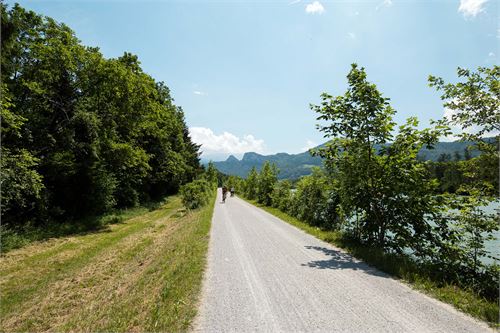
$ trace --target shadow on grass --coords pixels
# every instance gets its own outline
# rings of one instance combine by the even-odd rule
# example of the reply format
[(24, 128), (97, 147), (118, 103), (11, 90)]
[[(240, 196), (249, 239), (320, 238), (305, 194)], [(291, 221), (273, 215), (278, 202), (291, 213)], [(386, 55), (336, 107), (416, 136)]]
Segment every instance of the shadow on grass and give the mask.
[(117, 209), (102, 215), (94, 216), (90, 216), (76, 220), (70, 220), (65, 222), (57, 221), (50, 221), (40, 225), (27, 224), (22, 226), (10, 226), (2, 225), (0, 228), (1, 241), (0, 242), (0, 254), (4, 254), (15, 249), (21, 248), (34, 242), (47, 240), (53, 238), (57, 238), (69, 236), (81, 236), (94, 233), (110, 232), (109, 226), (124, 223), (125, 221), (138, 215), (153, 211), (158, 209), (168, 201), (167, 197), (160, 200), (145, 203), (140, 206), (126, 209)]

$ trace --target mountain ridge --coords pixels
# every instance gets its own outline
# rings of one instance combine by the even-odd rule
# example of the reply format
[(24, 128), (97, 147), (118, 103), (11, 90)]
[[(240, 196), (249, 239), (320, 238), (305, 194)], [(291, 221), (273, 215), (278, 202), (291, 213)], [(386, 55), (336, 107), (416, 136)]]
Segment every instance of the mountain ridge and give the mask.
[[(310, 155), (309, 151), (297, 154), (291, 154), (284, 152), (268, 155), (264, 155), (254, 152), (247, 152), (242, 156), (241, 160), (231, 155), (224, 161), (213, 162), (216, 168), (221, 172), (230, 175), (234, 175), (242, 177), (246, 177), (249, 171), (254, 167), (259, 170), (265, 162), (275, 163), (280, 171), (278, 179), (296, 179), (311, 173), (311, 168), (315, 166), (321, 166), (323, 162), (322, 158)], [(453, 142), (438, 142), (433, 149), (422, 148), (418, 155), (420, 159), (425, 160), (437, 161), (442, 154), (448, 154), (452, 160), (458, 152), (462, 160), (464, 157), (464, 150), (475, 143), (471, 141), (455, 141)], [(470, 152), (471, 157), (479, 156), (479, 152), (473, 149)], [(312, 149), (324, 147), (325, 143)], [(375, 148), (379, 150), (380, 146)]]

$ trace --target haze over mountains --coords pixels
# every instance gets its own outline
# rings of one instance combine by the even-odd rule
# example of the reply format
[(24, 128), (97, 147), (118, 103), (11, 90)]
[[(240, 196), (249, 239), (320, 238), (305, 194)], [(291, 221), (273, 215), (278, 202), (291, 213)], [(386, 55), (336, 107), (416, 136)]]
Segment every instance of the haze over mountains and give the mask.
[[(263, 155), (253, 152), (248, 152), (244, 154), (241, 161), (232, 155), (228, 157), (225, 161), (213, 162), (218, 170), (228, 175), (236, 175), (242, 177), (246, 177), (249, 171), (255, 166), (258, 171), (266, 161), (276, 164), (280, 171), (278, 178), (283, 179), (295, 179), (311, 173), (311, 168), (315, 166), (322, 166), (322, 158), (312, 155), (307, 151), (302, 153), (297, 154), (279, 153), (271, 155)], [(464, 151), (474, 142), (466, 141), (456, 141), (454, 142), (440, 142), (432, 149), (423, 148), (419, 153), (419, 157), (424, 160), (437, 161), (442, 154), (449, 154), (449, 159), (456, 159), (455, 155), (459, 154), (460, 159), (464, 159)], [(472, 158), (480, 153), (476, 150), (471, 150)]]

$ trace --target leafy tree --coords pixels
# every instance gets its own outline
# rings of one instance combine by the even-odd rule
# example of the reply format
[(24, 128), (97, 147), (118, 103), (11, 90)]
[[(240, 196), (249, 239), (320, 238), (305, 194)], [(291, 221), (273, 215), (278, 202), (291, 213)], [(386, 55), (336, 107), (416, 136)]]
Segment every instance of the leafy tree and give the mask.
[(476, 72), (466, 69), (458, 68), (457, 73), (459, 78), (465, 79), (465, 82), (459, 82), (455, 84), (447, 83), (441, 78), (433, 76), (429, 76), (429, 85), (443, 92), (441, 98), (444, 102), (444, 107), (453, 111), (453, 115), (447, 121), (452, 125), (460, 126), (464, 131), (471, 128), (478, 131), (473, 134), (468, 134), (464, 132), (461, 136), (475, 139), (480, 138), (486, 134), (500, 131), (500, 96), (500, 66), (496, 65), (491, 68), (479, 67)]
[(436, 251), (431, 261), (435, 263), (435, 271), (445, 278), (477, 291), (482, 295), (489, 298), (498, 297), (498, 288), (500, 268), (497, 264), (489, 265), (484, 262), (483, 258), (499, 259), (492, 256), (485, 246), (486, 242), (491, 242), (495, 240), (494, 233), (499, 230), (497, 214), (486, 213), (482, 207), (488, 204), (488, 200), (474, 192), (463, 197), (447, 197), (448, 208), (434, 220), (436, 223), (435, 234), (438, 239)]
[[(68, 26), (15, 5), (10, 9), (0, 2), (2, 43), (1, 65), (2, 97), (2, 154), (3, 182), (11, 195), (20, 205), (1, 211), (4, 221), (26, 222), (28, 217), (20, 217), (29, 206), (31, 216), (42, 222), (48, 218), (76, 218), (91, 214), (97, 214), (116, 206), (129, 206), (178, 191), (180, 186), (196, 178), (202, 171), (199, 161), (199, 146), (191, 141), (182, 109), (174, 104), (168, 88), (142, 71), (138, 57), (128, 52), (115, 59), (105, 59), (97, 48), (83, 46)], [(14, 181), (25, 183), (13, 186)]]
[(4, 223), (15, 222), (14, 218), (28, 218), (30, 213), (35, 207), (36, 201), (41, 199), (41, 193), (43, 188), (42, 177), (37, 173), (35, 169), (39, 161), (31, 155), (28, 151), (23, 150), (13, 153), (7, 149), (2, 148), (1, 167), (2, 209), (2, 215), (6, 216), (8, 220), (3, 220)]
[[(491, 68), (480, 67), (475, 71), (459, 68), (457, 72), (459, 79), (466, 80), (454, 84), (445, 82), (442, 78), (429, 76), (429, 85), (443, 92), (441, 98), (444, 102), (444, 107), (453, 111), (452, 117), (441, 120), (447, 125), (460, 127), (463, 131), (461, 134), (462, 140), (475, 140), (482, 155), (465, 164), (466, 168), (479, 169), (479, 163), (490, 173), (489, 177), (481, 177), (476, 174), (464, 185), (474, 189), (464, 189), (465, 193), (480, 190), (481, 195), (495, 196), (498, 191), (498, 167), (499, 155), (500, 109), (500, 86), (499, 82), (500, 72), (500, 66), (495, 65)], [(493, 141), (484, 140), (485, 135), (497, 135)], [(470, 153), (466, 153), (466, 160), (471, 160)], [(475, 162), (478, 166), (472, 167)]]
[[(439, 220), (440, 233), (445, 235), (442, 239), (442, 247), (440, 251), (440, 262), (445, 263), (444, 268), (460, 276), (465, 280), (472, 280), (469, 284), (474, 288), (490, 294), (498, 293), (498, 266), (486, 267), (479, 258), (490, 255), (484, 246), (486, 241), (494, 240), (494, 232), (499, 230), (496, 214), (487, 214), (481, 209), (497, 197), (498, 193), (499, 146), (500, 116), (500, 85), (498, 80), (500, 72), (500, 66), (495, 65), (491, 68), (479, 67), (476, 72), (465, 69), (457, 68), (458, 78), (466, 80), (454, 84), (446, 82), (441, 78), (430, 76), (429, 81), (430, 85), (443, 92), (441, 97), (445, 107), (453, 111), (451, 118), (445, 118), (441, 122), (448, 125), (460, 127), (463, 132), (461, 136), (463, 140), (475, 140), (482, 154), (472, 159), (469, 150), (464, 151), (465, 161), (459, 163), (459, 170), (462, 174), (463, 180), (457, 190), (461, 197), (449, 199), (449, 207), (454, 209), (443, 214)], [(494, 140), (484, 140), (485, 135), (497, 134)]]
[(310, 224), (318, 226), (326, 226), (329, 217), (325, 212), (327, 197), (329, 190), (327, 185), (328, 181), (323, 171), (319, 168), (313, 168), (311, 175), (303, 177), (299, 180), (296, 186), (296, 192), (294, 193), (293, 200), (294, 207), (292, 211), (296, 217)]
[(291, 205), (291, 182), (288, 180), (281, 180), (276, 183), (271, 194), (271, 205), (274, 207), (279, 209), (283, 211), (288, 211)]
[[(17, 219), (27, 219), (31, 217), (32, 211), (36, 208), (35, 203), (42, 198), (43, 182), (42, 176), (35, 170), (39, 163), (39, 159), (35, 158), (30, 152), (25, 149), (18, 149), (14, 147), (9, 149), (6, 145), (2, 145), (0, 163), (1, 169), (0, 178), (2, 194), (2, 215), (4, 223), (14, 222)], [(1, 123), (1, 142), (8, 140), (14, 140), (20, 138), (23, 126), (26, 119), (11, 112), (12, 105), (11, 100), (5, 85), (1, 84), (1, 107), (0, 111)]]
[(379, 194), (380, 206), (382, 207), (383, 221), (381, 227), (378, 232), (387, 232), (383, 237), (387, 239), (388, 247), (401, 254), (407, 249), (411, 249), (420, 258), (427, 256), (429, 252), (435, 245), (435, 239), (432, 233), (432, 225), (429, 221), (441, 213), (443, 206), (442, 201), (435, 194), (438, 183), (430, 177), (425, 164), (417, 159), (418, 152), (423, 146), (432, 147), (447, 128), (438, 127), (431, 129), (418, 130), (418, 120), (410, 117), (405, 124), (399, 127), (399, 131), (391, 145), (383, 150), (379, 160), (382, 166)]
[(218, 177), (218, 171), (215, 167), (214, 163), (210, 161), (205, 172), (205, 176), (208, 182), (216, 185), (218, 183), (217, 179), (218, 181), (217, 175)]
[(445, 164), (445, 168), (443, 176), (440, 180), (440, 188), (442, 192), (455, 193), (459, 188), (463, 182), (463, 174), (459, 167), (464, 163), (450, 162)]
[[(359, 240), (385, 247), (401, 252), (408, 246), (418, 252), (425, 250), (419, 241), (423, 238), (429, 238), (430, 229), (426, 216), (434, 214), (437, 206), (433, 199), (435, 183), (430, 180), (425, 167), (417, 158), (418, 151), (424, 146), (431, 147), (442, 133), (446, 131), (446, 127), (439, 125), (433, 130), (417, 130), (418, 123), (415, 118), (410, 118), (406, 125), (401, 126), (398, 135), (394, 138), (392, 132), (394, 125), (392, 117), (395, 112), (389, 104), (389, 99), (383, 97), (374, 84), (367, 82), (365, 70), (354, 64), (348, 76), (349, 88), (343, 96), (333, 97), (327, 94), (322, 94), (323, 102), (318, 106), (312, 106), (313, 110), (320, 114), (318, 119), (327, 123), (319, 127), (333, 142), (327, 147), (316, 152), (325, 157), (330, 174), (336, 178), (341, 207), (349, 222), (346, 227)], [(375, 144), (382, 145), (379, 154), (375, 150)], [(394, 140), (390, 146), (385, 144), (390, 140)]]
[(379, 198), (379, 182), (382, 178), (380, 172), (382, 171), (376, 157), (374, 144), (384, 144), (392, 138), (392, 130), (394, 126), (392, 119), (394, 112), (387, 99), (377, 90), (376, 86), (367, 81), (365, 70), (353, 64), (350, 72), (347, 76), (349, 88), (343, 96), (334, 97), (325, 93), (321, 94), (322, 101), (321, 105), (311, 106), (312, 110), (319, 114), (318, 120), (326, 122), (326, 124), (318, 127), (320, 131), (324, 132), (326, 137), (333, 139), (327, 148), (318, 151), (339, 174), (340, 187), (344, 205), (347, 211), (362, 211), (364, 216), (363, 222), (371, 235), (377, 230), (379, 234), (378, 241), (383, 245), (385, 233)]
[(277, 181), (278, 170), (275, 164), (272, 164), (266, 161), (263, 166), (258, 176), (257, 181), (257, 190), (256, 197), (259, 203), (269, 206), (271, 205), (271, 194), (275, 185)]
[(252, 168), (247, 177), (245, 181), (244, 194), (248, 199), (253, 200), (257, 198), (257, 196), (258, 180), (259, 176), (254, 166)]
[(234, 192), (240, 192), (243, 186), (242, 185), (243, 181), (240, 177), (232, 175), (228, 177), (225, 183), (229, 190), (230, 189), (232, 188), (236, 191)]

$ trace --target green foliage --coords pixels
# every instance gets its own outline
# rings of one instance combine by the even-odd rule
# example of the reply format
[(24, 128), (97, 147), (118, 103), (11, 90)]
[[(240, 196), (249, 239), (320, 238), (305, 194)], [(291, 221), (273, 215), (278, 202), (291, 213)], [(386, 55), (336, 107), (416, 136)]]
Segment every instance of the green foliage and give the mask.
[(500, 86), (499, 82), (500, 66), (495, 65), (491, 68), (479, 67), (476, 72), (460, 68), (457, 71), (459, 79), (465, 79), (465, 82), (445, 83), (443, 79), (429, 76), (430, 85), (443, 92), (442, 97), (445, 107), (453, 111), (452, 117), (440, 120), (443, 124), (460, 127), (463, 131), (462, 140), (476, 140), (478, 149), (483, 153), (473, 158), (465, 151), (465, 161), (459, 162), (458, 168), (463, 180), (456, 190), (462, 196), (457, 199), (453, 198), (449, 200), (448, 206), (453, 209), (442, 215), (437, 226), (441, 236), (441, 248), (438, 255), (442, 270), (453, 272), (453, 276), (463, 284), (468, 284), (485, 295), (498, 295), (499, 266), (485, 266), (479, 258), (489, 256), (484, 246), (485, 242), (495, 240), (493, 233), (499, 230), (497, 214), (486, 214), (481, 208), (497, 198), (499, 183), (499, 134), (492, 140), (483, 138), (492, 132), (498, 133), (500, 129)]
[(271, 194), (275, 185), (277, 181), (277, 176), (279, 171), (275, 165), (268, 162), (265, 162), (258, 176), (257, 181), (257, 185), (256, 198), (258, 202), (267, 206), (271, 206)]
[(127, 53), (116, 59), (105, 59), (97, 48), (83, 46), (67, 26), (16, 5), (9, 9), (6, 4), (0, 4), (1, 12), (2, 51), (1, 60), (2, 171), (3, 193), (8, 202), (8, 207), (2, 210), (3, 222), (22, 224), (33, 218), (40, 222), (55, 218), (68, 219), (102, 213), (114, 207), (130, 207), (177, 191), (181, 185), (190, 182), (202, 171), (199, 162), (199, 146), (191, 142), (182, 109), (174, 104), (168, 88), (161, 82), (157, 82), (142, 70), (137, 56)]
[[(480, 67), (475, 71), (461, 68), (457, 69), (458, 78), (464, 80), (457, 83), (445, 83), (442, 78), (429, 76), (429, 85), (443, 92), (441, 98), (444, 102), (444, 106), (453, 112), (450, 118), (441, 119), (442, 123), (452, 126), (460, 127), (463, 131), (461, 134), (462, 140), (477, 140), (477, 147), (482, 153), (479, 157), (471, 159), (470, 154), (466, 150), (466, 161), (461, 168), (465, 178), (465, 183), (460, 190), (464, 192), (477, 193), (481, 196), (496, 196), (498, 192), (499, 138), (498, 133), (500, 129), (500, 87), (499, 79), (500, 73), (500, 66), (495, 65), (490, 68)], [(496, 134), (495, 140), (485, 140), (484, 137), (492, 132)]]
[(258, 178), (259, 176), (254, 166), (249, 173), (245, 181), (244, 188), (244, 196), (251, 200), (253, 200), (257, 198)]
[[(407, 123), (399, 128), (399, 134), (394, 138), (392, 132), (394, 125), (392, 117), (395, 112), (390, 106), (388, 98), (384, 98), (374, 84), (367, 82), (365, 70), (353, 65), (348, 77), (349, 88), (343, 96), (333, 97), (327, 94), (322, 95), (323, 101), (320, 106), (312, 106), (313, 110), (320, 114), (318, 120), (327, 121), (326, 125), (319, 127), (328, 136), (332, 136), (332, 144), (316, 152), (325, 158), (330, 173), (337, 181), (340, 204), (347, 223), (345, 227), (359, 241), (377, 244), (382, 247), (401, 252), (408, 247), (416, 251), (422, 250), (420, 244), (429, 234), (430, 226), (426, 221), (426, 216), (433, 214), (436, 208), (433, 198), (432, 191), (435, 185), (429, 178), (422, 162), (417, 160), (417, 154), (423, 146), (432, 146), (446, 129), (443, 125), (431, 130), (417, 130), (418, 122), (415, 118), (408, 119)], [(382, 144), (380, 150), (376, 153), (375, 144)], [(384, 145), (389, 140), (393, 141), (391, 145)]]
[(6, 148), (2, 147), (0, 163), (1, 167), (2, 210), (2, 214), (8, 217), (1, 222), (5, 223), (14, 222), (9, 219), (20, 218), (28, 218), (30, 211), (35, 208), (35, 202), (40, 199), (43, 186), (42, 177), (37, 173), (35, 169), (38, 164), (38, 160), (27, 151), (22, 149), (16, 153), (12, 153)]
[(241, 178), (237, 176), (231, 175), (232, 176), (228, 176), (224, 183), (230, 191), (233, 188), (235, 193), (240, 193), (242, 190), (244, 186), (244, 180)]
[(319, 226), (326, 226), (331, 219), (335, 219), (336, 216), (335, 211), (331, 212), (325, 212), (328, 197), (327, 197), (330, 192), (327, 179), (322, 170), (314, 167), (312, 175), (301, 178), (296, 185), (296, 190), (293, 195), (289, 212), (295, 217), (312, 225)]
[(287, 211), (291, 206), (292, 195), (291, 190), (291, 182), (287, 180), (283, 180), (278, 182), (277, 182), (272, 191), (270, 195), (271, 197), (271, 206), (277, 208), (283, 211)]
[[(312, 110), (320, 114), (317, 119), (327, 123), (323, 126), (319, 126), (320, 131), (324, 132), (325, 136), (332, 137), (332, 143), (316, 152), (326, 159), (326, 163), (331, 173), (335, 173), (339, 181), (339, 191), (344, 211), (349, 215), (361, 212), (363, 229), (356, 228), (356, 234), (360, 237), (364, 237), (371, 241), (376, 240), (383, 246), (385, 241), (386, 227), (382, 216), (379, 190), (383, 187), (378, 183), (382, 179), (383, 165), (375, 153), (374, 144), (384, 144), (392, 138), (392, 130), (394, 126), (392, 119), (394, 111), (390, 106), (387, 98), (383, 97), (374, 84), (368, 83), (364, 68), (359, 69), (354, 63), (350, 72), (347, 76), (349, 87), (345, 95), (336, 97), (323, 93), (321, 105), (311, 106)], [(366, 230), (366, 235), (360, 235), (359, 230)]]
[(205, 177), (209, 183), (214, 184), (218, 184), (218, 171), (215, 167), (213, 163), (214, 162), (209, 162), (209, 163), (205, 172)]
[(495, 295), (498, 290), (500, 267), (496, 265), (491, 266), (485, 265), (481, 258), (488, 257), (499, 261), (500, 258), (493, 258), (485, 248), (485, 242), (495, 240), (493, 233), (499, 230), (497, 213), (487, 214), (480, 208), (488, 204), (488, 200), (473, 193), (468, 195), (456, 198), (452, 197), (448, 199), (449, 207), (454, 208), (441, 215), (437, 222), (436, 232), (441, 236), (440, 245), (436, 254), (438, 266), (437, 270), (452, 277), (461, 284), (470, 286), (484, 295)]
[(184, 206), (189, 209), (196, 209), (205, 206), (210, 200), (212, 196), (213, 192), (213, 185), (204, 179), (198, 179), (184, 185), (180, 188), (180, 192)]
[(472, 135), (465, 133), (461, 136), (471, 138), (479, 138), (490, 132), (500, 132), (500, 98), (500, 66), (495, 65), (491, 68), (479, 67), (476, 72), (458, 67), (457, 72), (459, 79), (463, 78), (466, 82), (450, 83), (445, 83), (443, 79), (438, 77), (429, 76), (429, 85), (443, 92), (441, 98), (444, 102), (444, 107), (454, 112), (450, 119), (445, 119), (449, 124), (459, 126), (464, 130), (471, 128), (477, 129), (477, 132)]
[(430, 162), (426, 163), (426, 167), (431, 177), (437, 180), (439, 184), (438, 193), (456, 193), (459, 188), (464, 181), (463, 173), (461, 169), (463, 164), (461, 161), (450, 161), (448, 162)]
[[(491, 172), (498, 161), (492, 148), (489, 154), (484, 147), (492, 144), (482, 140), (478, 145), (483, 152), (480, 156), (457, 162), (451, 162), (451, 156), (444, 156), (434, 171), (442, 174), (438, 177), (431, 177), (432, 165), (426, 164), (418, 158), (419, 150), (433, 148), (440, 136), (449, 134), (449, 126), (464, 121), (464, 128), (479, 121), (475, 118), (458, 117), (452, 122), (436, 122), (434, 128), (419, 130), (417, 118), (410, 118), (405, 125), (399, 127), (399, 133), (394, 136), (392, 117), (394, 111), (373, 84), (367, 83), (365, 71), (354, 65), (348, 76), (349, 87), (345, 95), (336, 97), (324, 94), (322, 104), (311, 108), (321, 115), (317, 119), (325, 122), (319, 129), (333, 138), (330, 145), (315, 152), (325, 158), (329, 176), (334, 187), (329, 193), (336, 192), (339, 198), (337, 211), (343, 219), (342, 230), (356, 242), (377, 247), (380, 251), (402, 255), (410, 251), (419, 266), (431, 265), (436, 272), (434, 279), (455, 283), (466, 288), (472, 288), (482, 295), (491, 299), (497, 297), (493, 287), (498, 284), (497, 268), (484, 266), (478, 258), (489, 255), (484, 249), (484, 242), (492, 239), (492, 232), (499, 228), (491, 217), (485, 216), (479, 208), (486, 203), (485, 194), (493, 192), (495, 177)], [(312, 180), (308, 179), (298, 183), (296, 211), (293, 215), (311, 224), (315, 223), (314, 218), (300, 207), (300, 187), (305, 187)], [(440, 184), (441, 190), (467, 194), (468, 198), (458, 204), (435, 195)], [(317, 191), (307, 193), (305, 197), (323, 201)], [(486, 126), (492, 118), (487, 115), (479, 125)], [(450, 208), (459, 208), (458, 213), (450, 213)], [(315, 202), (309, 202), (308, 206), (314, 206)]]

